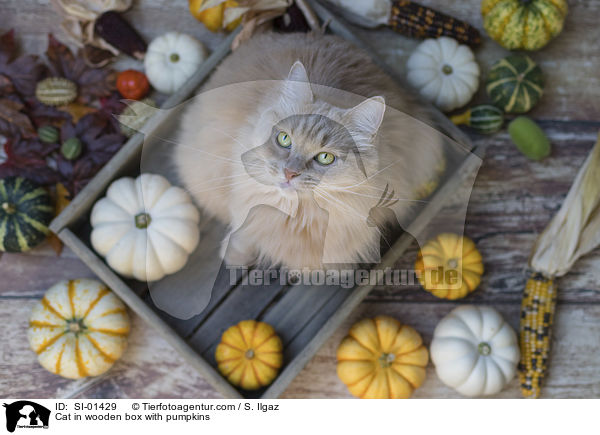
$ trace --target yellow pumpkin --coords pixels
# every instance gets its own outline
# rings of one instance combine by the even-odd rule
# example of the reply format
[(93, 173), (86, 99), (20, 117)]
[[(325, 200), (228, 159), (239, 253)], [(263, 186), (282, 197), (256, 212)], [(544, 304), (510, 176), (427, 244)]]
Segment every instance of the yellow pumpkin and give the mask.
[(228, 380), (232, 384), (247, 390), (254, 390), (268, 385), (275, 379), (283, 362), (282, 343), (272, 326), (266, 323), (253, 320), (245, 320), (229, 328), (223, 333), (221, 341), (217, 347), (215, 356), (219, 370)]
[(420, 251), (415, 264), (415, 269), (418, 279), (425, 290), (440, 298), (449, 299), (458, 299), (466, 296), (477, 288), (481, 281), (481, 277), (484, 270), (481, 255), (471, 239), (450, 233), (443, 233), (426, 243)]
[(59, 282), (49, 289), (39, 303), (34, 306), (29, 322), (28, 339), (31, 347), (38, 355), (38, 362), (49, 371), (69, 379), (76, 379), (88, 376), (97, 376), (107, 371), (123, 353), (127, 345), (127, 339), (130, 329), (130, 323), (126, 308), (122, 301), (103, 284), (93, 279), (80, 279)]
[(189, 0), (189, 8), (190, 12), (196, 19), (200, 21), (212, 32), (217, 32), (224, 29), (228, 31), (234, 30), (241, 23), (241, 17), (238, 18), (228, 24), (229, 25), (224, 26), (225, 10), (228, 8), (238, 7), (238, 2), (231, 0), (227, 0), (216, 6), (202, 11), (201, 10), (204, 0)]
[(372, 319), (363, 319), (352, 326), (347, 337), (342, 341), (337, 351), (337, 373), (339, 378), (348, 388), (351, 394), (360, 398), (382, 399), (389, 398), (409, 398), (415, 389), (421, 386), (425, 380), (426, 372), (425, 368), (428, 362), (428, 351), (422, 342), (422, 338), (412, 327), (402, 324), (395, 319), (385, 316), (378, 316)]

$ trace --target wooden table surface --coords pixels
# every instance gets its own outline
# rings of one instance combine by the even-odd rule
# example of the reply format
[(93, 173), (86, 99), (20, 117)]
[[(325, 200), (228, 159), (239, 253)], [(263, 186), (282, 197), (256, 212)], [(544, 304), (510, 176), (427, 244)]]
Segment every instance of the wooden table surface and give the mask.
[[(521, 294), (525, 281), (525, 268), (533, 241), (559, 208), (579, 168), (595, 141), (600, 125), (600, 28), (597, 23), (600, 12), (600, 0), (569, 0), (570, 10), (563, 33), (541, 51), (530, 54), (542, 67), (547, 79), (546, 92), (540, 104), (531, 113), (550, 137), (553, 148), (552, 155), (541, 162), (529, 161), (517, 151), (505, 131), (490, 137), (472, 135), (475, 143), (489, 146), (470, 199), (465, 233), (473, 239), (483, 255), (486, 271), (480, 288), (464, 300), (454, 303), (438, 300), (416, 287), (383, 287), (375, 289), (345, 323), (327, 342), (282, 396), (289, 398), (343, 398), (351, 396), (336, 375), (335, 349), (351, 324), (361, 317), (387, 314), (415, 327), (429, 344), (436, 322), (461, 302), (495, 306), (514, 327), (518, 328)], [(46, 244), (27, 254), (4, 254), (0, 260), (0, 314), (5, 326), (1, 331), (0, 395), (4, 397), (157, 398), (215, 398), (220, 396), (151, 329), (135, 316), (128, 351), (107, 374), (98, 378), (72, 381), (48, 373), (37, 363), (35, 354), (29, 350), (26, 333), (30, 311), (49, 286), (61, 279), (94, 276), (68, 249), (58, 259)], [(569, 275), (559, 280), (559, 294), (550, 371), (543, 392), (543, 397), (566, 398), (600, 398), (600, 252), (597, 250), (578, 262)], [(47, 0), (4, 0), (0, 5), (0, 31), (14, 28), (25, 52), (44, 52), (48, 31), (64, 38), (58, 26), (60, 18)], [(127, 15), (147, 40), (170, 29), (189, 32), (213, 48), (223, 36), (211, 34), (190, 16), (185, 0), (139, 0)], [(359, 32), (390, 62), (401, 65), (416, 42), (407, 44), (389, 30)], [(445, 1), (440, 0), (421, 0), (425, 3), (467, 20), (482, 29), (478, 0)], [(413, 396), (420, 398), (460, 397), (439, 381), (430, 365), (426, 382)], [(507, 52), (487, 38), (475, 54), (484, 72)], [(516, 379), (496, 397), (519, 398), (520, 394)], [(410, 267), (418, 247), (414, 246), (405, 256), (400, 267)], [(486, 101), (481, 90), (476, 101)]]

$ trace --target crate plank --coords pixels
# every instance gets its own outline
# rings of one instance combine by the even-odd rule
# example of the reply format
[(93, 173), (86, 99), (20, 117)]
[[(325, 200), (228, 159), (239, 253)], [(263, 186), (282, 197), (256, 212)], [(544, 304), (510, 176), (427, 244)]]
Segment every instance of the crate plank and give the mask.
[(199, 326), (188, 340), (191, 346), (211, 364), (215, 364), (214, 355), (214, 350), (225, 330), (243, 320), (256, 319), (260, 314), (283, 290), (283, 286), (277, 281), (264, 286), (254, 286), (242, 283), (231, 291), (218, 307), (219, 308)]
[(284, 295), (279, 302), (266, 312), (261, 318), (261, 320), (273, 326), (284, 343), (286, 346), (292, 339), (310, 320), (315, 311), (320, 309), (328, 300), (334, 296), (339, 289), (339, 286), (314, 286), (298, 284), (292, 286), (285, 291)]

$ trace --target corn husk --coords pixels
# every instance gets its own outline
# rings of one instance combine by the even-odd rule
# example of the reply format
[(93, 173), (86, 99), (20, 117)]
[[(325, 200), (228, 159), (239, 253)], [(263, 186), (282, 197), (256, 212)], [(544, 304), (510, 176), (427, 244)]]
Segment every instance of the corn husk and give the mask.
[(541, 393), (541, 387), (547, 371), (551, 347), (552, 325), (556, 307), (557, 291), (554, 278), (565, 275), (579, 258), (600, 245), (600, 134), (598, 141), (585, 161), (560, 209), (535, 243), (529, 264), (533, 272), (528, 280), (524, 291), (521, 309), (520, 334), (521, 359), (519, 369), (522, 395), (529, 398), (538, 398)]
[(576, 178), (561, 208), (537, 240), (534, 246), (530, 260), (530, 268), (548, 277), (559, 277), (566, 274), (578, 259), (600, 245), (600, 134), (598, 141), (585, 161)]

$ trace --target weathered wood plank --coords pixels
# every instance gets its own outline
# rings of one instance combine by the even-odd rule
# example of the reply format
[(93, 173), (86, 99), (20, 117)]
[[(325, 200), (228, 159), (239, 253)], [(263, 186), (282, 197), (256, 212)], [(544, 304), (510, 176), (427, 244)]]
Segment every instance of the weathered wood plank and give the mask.
[(86, 278), (95, 276), (91, 270), (78, 259), (70, 257), (37, 256), (22, 254), (4, 254), (0, 260), (0, 297), (42, 297), (45, 291), (56, 282), (66, 279)]
[[(545, 94), (538, 106), (531, 112), (532, 116), (542, 119), (583, 120), (598, 120), (600, 116), (600, 76), (592, 71), (597, 71), (600, 63), (597, 41), (600, 40), (600, 28), (597, 24), (597, 18), (600, 14), (600, 2), (593, 0), (569, 0), (569, 11), (563, 32), (540, 51), (528, 53), (542, 67), (546, 79)], [(474, 52), (482, 71), (482, 80), (484, 80), (491, 64), (510, 53), (485, 35), (480, 11), (480, 1), (472, 0), (464, 1), (420, 0), (419, 2), (468, 21), (482, 32), (482, 45)], [(418, 42), (399, 37), (389, 29), (375, 31), (359, 29), (356, 34), (371, 42), (376, 51), (391, 63), (397, 65), (405, 65), (406, 61)], [(473, 104), (487, 101), (483, 85), (473, 99)]]
[(243, 320), (255, 319), (282, 291), (282, 285), (276, 281), (267, 285), (261, 286), (254, 286), (246, 284), (242, 284), (233, 289), (227, 297), (219, 306), (214, 316), (209, 316), (198, 328), (189, 339), (190, 344), (211, 364), (215, 364), (214, 352), (223, 332), (227, 329)]
[[(567, 123), (541, 122), (553, 145), (552, 156), (540, 162), (531, 161), (521, 155), (504, 132), (491, 137), (475, 140), (476, 145), (486, 141), (488, 146), (485, 160), (476, 180), (470, 199), (466, 222), (465, 234), (474, 239), (482, 254), (486, 271), (480, 288), (467, 298), (465, 302), (520, 302), (522, 289), (525, 283), (527, 263), (534, 241), (561, 206), (579, 168), (594, 144), (600, 127), (600, 123)], [(559, 281), (559, 298), (561, 302), (600, 303), (600, 269), (593, 266), (600, 261), (600, 251), (596, 250), (577, 262), (571, 273)], [(380, 287), (368, 296), (368, 300), (440, 301), (420, 289), (418, 285)], [(414, 243), (411, 248), (395, 266), (400, 269), (412, 270), (418, 247)], [(443, 219), (445, 214), (442, 210), (438, 219)]]
[[(0, 304), (0, 317), (16, 319), (16, 327), (6, 329), (3, 354), (0, 364), (0, 394), (4, 397), (40, 398), (71, 397), (83, 387), (90, 386), (79, 397), (102, 398), (215, 398), (220, 397), (171, 347), (140, 319), (133, 315), (133, 327), (127, 352), (101, 380), (70, 381), (48, 373), (37, 363), (35, 354), (29, 349), (25, 334), (29, 314), (35, 300), (3, 300)], [(591, 398), (600, 396), (600, 366), (596, 363), (600, 357), (597, 341), (600, 331), (600, 307), (584, 305), (558, 305), (550, 373), (544, 391), (544, 397), (567, 398)], [(335, 371), (335, 350), (352, 323), (362, 317), (387, 314), (415, 327), (429, 344), (434, 327), (456, 304), (398, 303), (364, 303), (325, 344), (315, 357), (292, 383), (283, 397), (290, 398), (329, 398), (350, 397), (345, 387), (337, 378)], [(426, 382), (414, 395), (418, 398), (460, 397), (437, 379), (434, 368), (430, 365)], [(515, 328), (518, 324), (519, 308), (513, 304), (494, 305)], [(517, 381), (513, 381), (509, 387), (496, 397), (520, 398)]]
[[(600, 306), (572, 305), (559, 305), (557, 311), (550, 371), (542, 397), (565, 398), (588, 398), (597, 397), (600, 393), (600, 367), (598, 363), (600, 356), (600, 350), (597, 346), (597, 338), (600, 333), (600, 325), (597, 320), (600, 315)], [(398, 303), (373, 303), (367, 302), (362, 305), (326, 343), (306, 367), (290, 385), (282, 397), (287, 398), (332, 398), (351, 397), (345, 386), (337, 377), (335, 373), (336, 362), (335, 355), (337, 347), (351, 325), (360, 318), (384, 314), (392, 316), (414, 327), (423, 335), (425, 343), (429, 345), (436, 323), (458, 304)], [(460, 398), (459, 394), (442, 384), (436, 376), (434, 368), (430, 362), (427, 372), (427, 378), (423, 386), (414, 393), (414, 398)], [(518, 328), (519, 308), (516, 304), (496, 304), (495, 306), (513, 327)], [(515, 378), (508, 387), (495, 397), (502, 398), (521, 398), (518, 382)]]
[(198, 373), (191, 365), (185, 363), (184, 359), (162, 338), (150, 327), (137, 316), (132, 315), (132, 330), (130, 334), (128, 348), (124, 355), (109, 372), (98, 378), (92, 378), (75, 381), (62, 378), (48, 372), (39, 365), (35, 353), (29, 349), (26, 332), (30, 312), (37, 300), (4, 300), (0, 301), (0, 318), (11, 319), (12, 328), (6, 328), (2, 336), (2, 357), (0, 361), (0, 397), (43, 398), (72, 397), (134, 398), (138, 397), (209, 398), (221, 397)]

